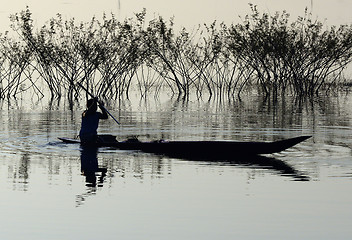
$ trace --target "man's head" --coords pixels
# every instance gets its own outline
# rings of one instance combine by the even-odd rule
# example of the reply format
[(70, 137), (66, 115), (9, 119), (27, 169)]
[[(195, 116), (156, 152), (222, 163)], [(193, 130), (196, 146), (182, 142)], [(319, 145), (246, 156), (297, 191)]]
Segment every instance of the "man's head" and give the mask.
[(97, 99), (95, 98), (91, 99), (90, 98), (87, 102), (87, 109), (89, 112), (93, 112), (97, 111)]

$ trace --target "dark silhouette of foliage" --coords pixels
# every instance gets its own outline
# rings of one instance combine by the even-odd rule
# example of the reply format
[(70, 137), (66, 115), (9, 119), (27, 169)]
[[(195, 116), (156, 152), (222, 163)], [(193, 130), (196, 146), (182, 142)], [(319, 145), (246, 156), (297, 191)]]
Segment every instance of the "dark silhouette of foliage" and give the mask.
[(61, 98), (65, 93), (71, 103), (84, 93), (77, 83), (81, 84), (99, 97), (114, 99), (127, 96), (131, 88), (135, 86), (139, 89), (142, 97), (154, 89), (156, 94), (163, 90), (186, 98), (193, 92), (200, 97), (204, 95), (230, 98), (239, 97), (243, 89), (257, 87), (265, 96), (291, 93), (301, 96), (312, 96), (337, 84), (345, 69), (351, 61), (352, 49), (352, 27), (346, 25), (327, 27), (321, 22), (313, 19), (307, 9), (302, 17), (290, 23), (289, 14), (285, 11), (271, 15), (259, 12), (256, 6), (250, 5), (251, 13), (243, 18), (241, 23), (229, 25), (215, 23), (202, 26), (191, 32), (184, 28), (175, 34), (173, 19), (166, 21), (160, 16), (146, 23), (146, 9), (131, 18), (120, 22), (112, 14), (109, 18), (105, 13), (101, 21), (93, 17), (91, 21), (86, 23), (77, 23), (75, 19), (63, 20), (60, 14), (49, 20), (47, 24), (38, 29), (34, 28), (32, 16), (29, 8), (11, 16), (11, 28), (18, 34), (19, 38), (10, 38), (7, 32), (0, 36), (1, 47), (0, 62), (0, 98), (15, 96), (22, 91), (31, 88), (41, 97), (44, 93), (38, 85), (44, 82), (52, 98)]

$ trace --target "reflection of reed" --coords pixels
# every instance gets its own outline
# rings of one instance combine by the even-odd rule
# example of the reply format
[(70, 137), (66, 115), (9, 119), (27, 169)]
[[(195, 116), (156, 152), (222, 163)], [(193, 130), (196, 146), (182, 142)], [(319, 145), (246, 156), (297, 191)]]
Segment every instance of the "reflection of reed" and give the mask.
[(19, 188), (19, 190), (23, 191), (27, 191), (29, 186), (30, 168), (30, 154), (28, 153), (23, 153), (20, 160), (18, 165), (16, 164), (9, 164), (8, 167), (8, 178), (12, 179), (13, 185), (13, 189), (15, 189)]
[(160, 157), (156, 157), (153, 155), (139, 152), (131, 153), (127, 152), (125, 153), (119, 152), (115, 157), (114, 159), (103, 159), (104, 165), (106, 165), (108, 169), (107, 177), (111, 178), (112, 177), (117, 176), (121, 178), (130, 178), (130, 177), (138, 179), (142, 181), (148, 178), (162, 178), (170, 173), (171, 169), (171, 163)]
[(309, 135), (315, 135), (317, 130), (318, 125), (323, 124), (327, 126), (338, 126), (349, 122), (350, 116), (347, 114), (342, 115), (341, 112), (349, 111), (344, 104), (340, 104), (335, 98), (325, 98), (321, 97), (312, 99), (287, 96), (283, 96), (275, 99), (253, 95), (241, 102), (230, 102), (206, 101), (185, 102), (176, 98), (163, 103), (151, 98), (139, 103), (137, 112), (131, 104), (119, 112), (123, 122), (133, 128), (123, 129), (119, 129), (120, 140), (123, 140), (130, 135), (137, 135), (141, 140), (156, 139), (179, 140), (227, 140), (250, 141), (271, 141), (298, 135), (303, 133)]

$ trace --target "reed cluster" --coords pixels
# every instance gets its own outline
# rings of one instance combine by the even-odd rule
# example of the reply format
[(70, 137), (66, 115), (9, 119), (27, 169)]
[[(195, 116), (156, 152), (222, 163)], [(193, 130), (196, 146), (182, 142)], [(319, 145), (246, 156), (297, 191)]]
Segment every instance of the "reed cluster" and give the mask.
[[(31, 88), (40, 96), (48, 92), (52, 98), (59, 98), (65, 95), (72, 101), (79, 98), (85, 92), (78, 86), (81, 84), (98, 96), (113, 99), (128, 95), (132, 86), (138, 88), (142, 97), (152, 91), (157, 94), (161, 91), (169, 91), (179, 96), (186, 97), (195, 92), (198, 96), (238, 97), (245, 88), (256, 87), (265, 95), (273, 95), (293, 93), (299, 96), (311, 96), (337, 83), (341, 78), (343, 71), (352, 60), (352, 26), (345, 25), (328, 27), (318, 20), (312, 20), (311, 14), (306, 10), (304, 15), (291, 23), (287, 12), (276, 13), (272, 16), (266, 13), (260, 13), (254, 5), (250, 5), (252, 13), (242, 18), (240, 23), (230, 25), (214, 23), (202, 26), (190, 33), (184, 28), (176, 34), (174, 30), (173, 19), (166, 21), (160, 16), (147, 23), (145, 10), (121, 22), (113, 16), (104, 15), (101, 21), (94, 17), (88, 23), (76, 23), (75, 19), (63, 20), (60, 14), (48, 21), (45, 25), (38, 29), (34, 28), (32, 16), (29, 8), (11, 16), (11, 28), (19, 37), (9, 37), (9, 32), (0, 36), (0, 98), (10, 97)], [(43, 90), (43, 82), (49, 91)]]

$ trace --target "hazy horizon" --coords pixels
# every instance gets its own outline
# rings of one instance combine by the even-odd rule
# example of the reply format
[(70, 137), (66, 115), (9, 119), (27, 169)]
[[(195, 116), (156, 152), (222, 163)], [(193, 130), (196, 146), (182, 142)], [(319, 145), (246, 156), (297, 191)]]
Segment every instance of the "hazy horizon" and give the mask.
[(278, 11), (286, 10), (291, 16), (292, 20), (303, 15), (306, 7), (312, 12), (313, 18), (317, 18), (329, 25), (352, 24), (352, 17), (349, 11), (352, 6), (352, 2), (344, 0), (334, 1), (325, 0), (321, 1), (304, 0), (290, 1), (268, 0), (239, 0), (235, 1), (223, 0), (214, 1), (204, 0), (193, 0), (189, 1), (181, 0), (177, 1), (147, 0), (143, 1), (135, 0), (100, 0), (99, 2), (91, 0), (63, 0), (55, 2), (51, 2), (42, 0), (14, 0), (6, 4), (6, 8), (0, 11), (0, 32), (8, 30), (10, 25), (9, 16), (22, 10), (28, 6), (33, 14), (33, 18), (36, 26), (40, 26), (58, 13), (62, 14), (65, 19), (70, 19), (74, 17), (77, 21), (88, 21), (94, 16), (99, 18), (105, 13), (114, 13), (119, 20), (122, 20), (129, 17), (133, 17), (134, 13), (140, 12), (143, 8), (147, 8), (147, 15), (150, 19), (155, 15), (159, 15), (167, 19), (174, 17), (176, 26), (183, 26), (187, 28), (191, 28), (199, 24), (210, 23), (214, 21), (229, 23), (240, 21), (239, 16), (244, 16), (250, 12), (249, 2), (257, 6), (261, 12), (268, 12), (272, 14)]

